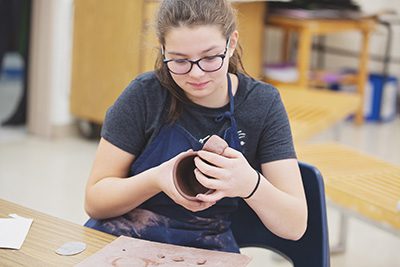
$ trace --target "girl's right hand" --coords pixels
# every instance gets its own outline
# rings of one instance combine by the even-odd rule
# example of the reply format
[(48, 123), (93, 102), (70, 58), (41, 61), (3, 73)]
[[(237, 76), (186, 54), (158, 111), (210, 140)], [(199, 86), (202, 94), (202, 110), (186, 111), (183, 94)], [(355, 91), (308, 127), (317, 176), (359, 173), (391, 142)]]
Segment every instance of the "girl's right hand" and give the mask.
[(176, 160), (183, 155), (192, 151), (191, 149), (181, 153), (169, 160), (154, 168), (156, 179), (155, 177), (156, 182), (156, 186), (167, 195), (176, 203), (193, 212), (204, 210), (214, 205), (216, 202), (192, 201), (187, 199), (182, 196), (177, 190), (174, 184), (173, 179), (173, 170)]

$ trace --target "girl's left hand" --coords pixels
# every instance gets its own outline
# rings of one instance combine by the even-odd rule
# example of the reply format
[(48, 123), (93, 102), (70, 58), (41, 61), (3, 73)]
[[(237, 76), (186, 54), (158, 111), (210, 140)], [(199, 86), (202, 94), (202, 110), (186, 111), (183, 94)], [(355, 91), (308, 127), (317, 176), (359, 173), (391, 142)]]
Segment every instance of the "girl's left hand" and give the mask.
[(257, 173), (250, 165), (242, 153), (229, 147), (227, 147), (222, 155), (221, 155), (203, 150), (198, 151), (198, 157), (195, 158), (195, 166), (196, 164), (195, 174), (198, 181), (204, 186), (210, 189), (215, 189), (213, 193), (207, 195), (203, 194), (199, 194), (196, 196), (198, 200), (208, 202), (215, 202), (225, 197), (244, 197), (250, 194), (254, 187), (257, 181)]

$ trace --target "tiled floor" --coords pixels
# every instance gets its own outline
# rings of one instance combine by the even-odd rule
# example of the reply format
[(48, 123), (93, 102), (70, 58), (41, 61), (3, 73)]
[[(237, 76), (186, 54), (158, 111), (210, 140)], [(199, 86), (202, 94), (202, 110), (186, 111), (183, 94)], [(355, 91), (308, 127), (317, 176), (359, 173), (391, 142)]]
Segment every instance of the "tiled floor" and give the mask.
[[(83, 206), (84, 189), (96, 148), (96, 142), (84, 140), (78, 137), (73, 137), (51, 140), (44, 139), (26, 134), (25, 128), (0, 127), (0, 197), (23, 205), (70, 221), (81, 224), (87, 219)], [(335, 267), (351, 267), (400, 266), (400, 236), (396, 236), (356, 219), (351, 219), (349, 224), (348, 245), (346, 253), (339, 255), (332, 256), (331, 265)], [(396, 164), (400, 165), (400, 117), (394, 121), (383, 124), (367, 124), (358, 128), (349, 122), (345, 122), (331, 130), (324, 133), (312, 140), (316, 142), (335, 139), (342, 143), (366, 152)], [(13, 102), (18, 96), (18, 82), (10, 83), (0, 82), (0, 120), (4, 119), (10, 111)], [(270, 254), (261, 249), (252, 248), (242, 250), (246, 254), (250, 255), (255, 258), (250, 266), (291, 266), (284, 262), (272, 260)], [(328, 217), (331, 243), (335, 243), (338, 226), (338, 215), (336, 210), (328, 207)]]

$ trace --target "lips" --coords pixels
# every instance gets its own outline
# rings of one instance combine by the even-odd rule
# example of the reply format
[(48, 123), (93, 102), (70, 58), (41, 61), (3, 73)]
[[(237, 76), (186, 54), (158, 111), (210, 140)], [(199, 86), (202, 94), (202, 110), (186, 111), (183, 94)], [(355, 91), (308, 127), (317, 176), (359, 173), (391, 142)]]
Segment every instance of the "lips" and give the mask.
[(202, 83), (196, 82), (188, 82), (189, 85), (197, 89), (201, 89), (206, 87), (207, 86), (209, 82), (200, 82)]

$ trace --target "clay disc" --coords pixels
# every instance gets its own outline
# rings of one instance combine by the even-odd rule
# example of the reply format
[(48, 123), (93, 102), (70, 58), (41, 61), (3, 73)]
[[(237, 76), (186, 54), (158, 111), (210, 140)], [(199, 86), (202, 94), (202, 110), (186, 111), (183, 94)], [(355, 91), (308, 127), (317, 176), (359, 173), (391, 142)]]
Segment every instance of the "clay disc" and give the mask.
[(64, 244), (56, 250), (55, 251), (56, 253), (60, 255), (69, 256), (74, 255), (80, 253), (86, 249), (86, 244), (82, 242), (68, 242)]

